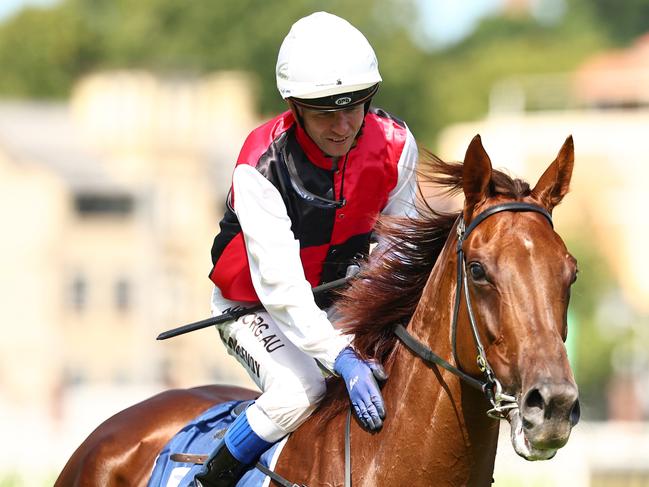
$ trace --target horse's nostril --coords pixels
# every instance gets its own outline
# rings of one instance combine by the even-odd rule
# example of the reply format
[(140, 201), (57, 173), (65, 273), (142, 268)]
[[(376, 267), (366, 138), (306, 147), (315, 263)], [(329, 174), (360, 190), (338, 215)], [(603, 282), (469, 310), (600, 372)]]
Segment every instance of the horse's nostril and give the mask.
[(571, 426), (574, 426), (579, 422), (580, 418), (580, 403), (578, 399), (577, 399), (574, 404), (570, 413), (570, 420)]
[(528, 430), (537, 426), (543, 422), (545, 405), (543, 397), (539, 389), (536, 388), (529, 391), (525, 396), (523, 403), (521, 412), (522, 412), (523, 427)]
[(542, 395), (538, 389), (534, 389), (529, 391), (525, 399), (525, 408), (531, 411), (536, 410), (544, 410), (544, 401)]
[(532, 388), (525, 394), (521, 409), (524, 427), (528, 429), (538, 426), (546, 422), (554, 422), (558, 423), (563, 422), (572, 426), (576, 425), (580, 418), (580, 406), (576, 389), (573, 385), (560, 383), (556, 384), (544, 382)]

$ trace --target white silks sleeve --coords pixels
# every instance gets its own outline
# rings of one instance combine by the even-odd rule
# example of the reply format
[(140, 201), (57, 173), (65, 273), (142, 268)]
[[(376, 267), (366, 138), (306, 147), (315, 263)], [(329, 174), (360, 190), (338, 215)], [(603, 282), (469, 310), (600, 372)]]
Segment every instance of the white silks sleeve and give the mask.
[(388, 202), (380, 214), (391, 216), (416, 216), (416, 210), (417, 182), (416, 170), (418, 159), (418, 148), (415, 139), (409, 129), (407, 129), (406, 141), (398, 163), (398, 176), (397, 183), (388, 196)]
[(233, 175), (234, 209), (240, 224), (245, 242), (253, 286), (261, 302), (286, 336), (301, 350), (321, 363), (326, 368), (332, 371), (334, 362), (341, 350), (349, 345), (349, 339), (333, 327), (325, 312), (316, 305), (309, 282), (306, 280), (300, 257), (300, 246), (291, 229), (291, 222), (279, 191), (253, 167), (243, 164), (236, 167)]

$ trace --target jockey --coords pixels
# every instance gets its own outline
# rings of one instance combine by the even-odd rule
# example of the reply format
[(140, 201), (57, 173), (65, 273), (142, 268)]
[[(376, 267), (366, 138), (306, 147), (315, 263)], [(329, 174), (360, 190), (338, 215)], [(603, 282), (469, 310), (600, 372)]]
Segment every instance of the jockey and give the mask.
[(321, 11), (296, 21), (281, 45), (276, 68), (277, 88), (290, 109), (254, 130), (245, 141), (235, 166), (225, 214), (212, 247), (213, 315), (261, 301), (265, 309), (217, 328), (229, 353), (244, 366), (263, 393), (232, 425), (195, 480), (199, 487), (233, 486), (262, 452), (302, 424), (323, 399), (326, 388), (322, 369), (343, 378), (359, 422), (370, 431), (379, 429), (385, 416), (384, 404), (376, 379), (385, 380), (385, 373), (378, 364), (360, 359), (350, 345), (350, 339), (332, 326), (333, 312), (313, 298), (312, 287), (344, 276), (348, 266), (369, 251), (370, 236), (379, 215), (401, 216), (413, 213), (416, 188), (415, 170), (418, 154), (415, 141), (406, 124), (382, 110), (369, 107), (381, 81), (376, 55), (364, 35), (343, 19)]

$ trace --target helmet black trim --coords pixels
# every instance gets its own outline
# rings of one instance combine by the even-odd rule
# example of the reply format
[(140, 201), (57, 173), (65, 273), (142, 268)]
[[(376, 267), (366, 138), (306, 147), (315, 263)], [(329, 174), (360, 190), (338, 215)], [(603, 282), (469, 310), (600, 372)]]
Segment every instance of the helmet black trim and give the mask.
[(346, 109), (364, 103), (369, 102), (379, 89), (379, 83), (377, 83), (366, 89), (332, 95), (311, 99), (292, 97), (288, 98), (297, 105), (308, 109), (322, 111), (336, 111)]

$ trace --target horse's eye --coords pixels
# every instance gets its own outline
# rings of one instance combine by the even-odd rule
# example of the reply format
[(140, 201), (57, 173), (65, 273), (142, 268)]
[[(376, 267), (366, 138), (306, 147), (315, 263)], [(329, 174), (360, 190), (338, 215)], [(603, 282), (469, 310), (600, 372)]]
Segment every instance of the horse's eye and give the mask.
[(486, 279), (486, 273), (483, 267), (480, 263), (476, 262), (469, 263), (469, 272), (473, 280), (477, 281), (481, 281)]

